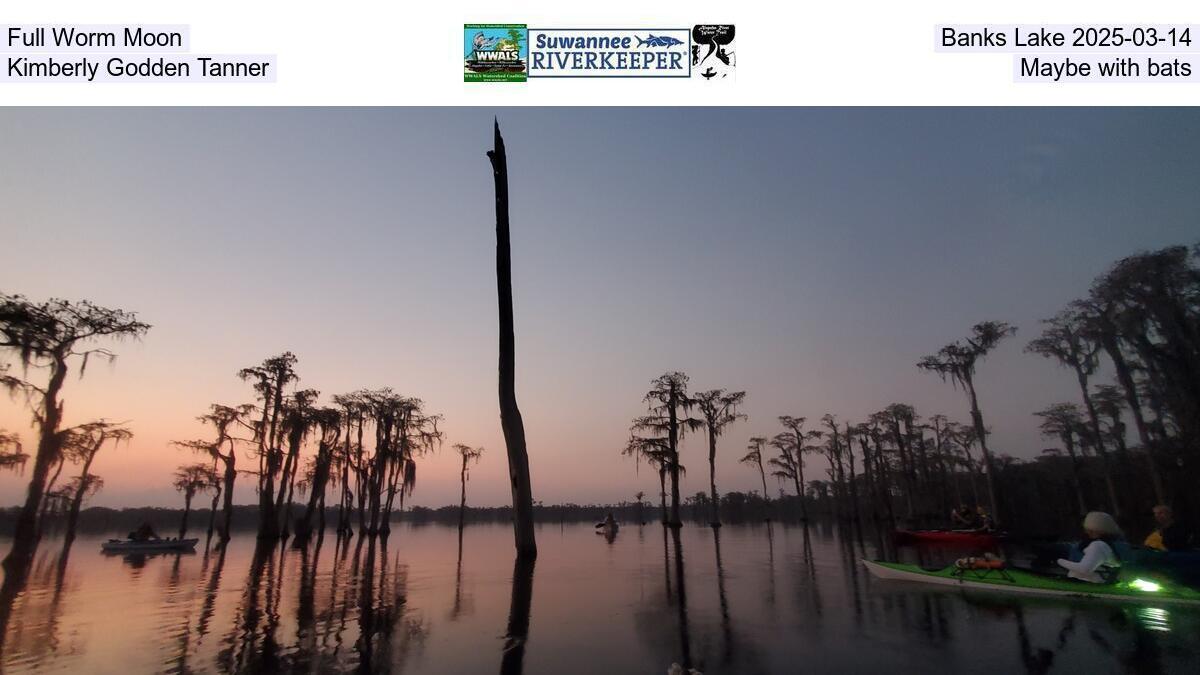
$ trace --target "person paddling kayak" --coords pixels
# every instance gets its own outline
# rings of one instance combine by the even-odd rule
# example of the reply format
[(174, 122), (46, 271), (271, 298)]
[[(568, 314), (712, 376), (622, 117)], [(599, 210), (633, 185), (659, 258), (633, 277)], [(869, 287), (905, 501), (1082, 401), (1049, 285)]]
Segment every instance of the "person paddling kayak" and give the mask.
[(1120, 528), (1112, 516), (1106, 513), (1094, 511), (1087, 514), (1083, 522), (1083, 528), (1090, 541), (1083, 550), (1082, 560), (1076, 562), (1061, 558), (1057, 560), (1057, 564), (1068, 571), (1069, 578), (1090, 583), (1100, 584), (1113, 583), (1120, 568), (1120, 561), (1111, 545), (1123, 535)]
[(1184, 551), (1189, 549), (1189, 534), (1184, 526), (1175, 519), (1174, 512), (1170, 506), (1161, 504), (1154, 507), (1153, 514), (1156, 524), (1155, 530), (1144, 539), (1143, 546), (1161, 551)]

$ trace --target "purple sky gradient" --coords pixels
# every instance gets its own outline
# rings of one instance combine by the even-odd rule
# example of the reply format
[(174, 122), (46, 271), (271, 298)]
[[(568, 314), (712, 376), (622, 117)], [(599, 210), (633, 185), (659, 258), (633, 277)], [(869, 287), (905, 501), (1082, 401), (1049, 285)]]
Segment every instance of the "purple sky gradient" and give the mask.
[[(749, 436), (775, 434), (778, 414), (858, 420), (895, 401), (967, 421), (963, 395), (913, 364), (983, 319), (1005, 319), (1021, 329), (979, 367), (978, 391), (996, 451), (1029, 458), (1054, 443), (1040, 438), (1032, 411), (1078, 395), (1071, 375), (1023, 349), (1043, 319), (1083, 292), (1115, 260), (1134, 251), (1200, 240), (1200, 112), (1180, 109), (8, 109), (0, 111), (3, 158), (0, 290), (36, 297), (61, 296), (134, 310), (154, 327), (142, 343), (118, 344), (119, 360), (68, 383), (67, 420), (128, 419), (137, 437), (96, 460), (107, 487), (92, 503), (103, 505), (179, 505), (169, 481), (174, 466), (197, 459), (168, 444), (208, 433), (194, 419), (211, 403), (241, 404), (253, 396), (236, 371), (286, 349), (298, 354), (301, 385), (330, 395), (362, 387), (391, 386), (446, 416), (447, 447), (419, 464), (415, 503), (434, 506), (457, 502), (456, 441), (488, 448), (467, 489), (470, 503), (497, 506), (509, 500), (497, 407), (494, 224), (489, 163), (492, 115), (499, 115), (510, 153), (519, 400), (528, 432), (535, 500), (584, 503), (630, 500), (638, 489), (656, 495), (657, 477), (618, 454), (650, 380), (668, 369), (688, 372), (695, 388), (746, 389), (750, 417), (721, 440), (718, 488), (753, 490), (758, 474), (736, 462)], [(707, 487), (703, 444), (698, 436), (684, 443), (687, 495)], [(0, 399), (0, 425), (33, 442), (27, 414), (18, 401)], [(17, 504), (28, 476), (0, 476), (0, 504)], [(819, 477), (826, 463), (813, 456), (808, 476)]]

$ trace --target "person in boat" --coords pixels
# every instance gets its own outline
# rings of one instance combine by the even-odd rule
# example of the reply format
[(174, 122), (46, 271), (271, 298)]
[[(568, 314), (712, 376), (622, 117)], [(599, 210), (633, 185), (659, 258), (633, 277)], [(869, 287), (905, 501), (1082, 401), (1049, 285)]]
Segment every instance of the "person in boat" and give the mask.
[(1068, 571), (1067, 577), (1081, 581), (1100, 584), (1111, 583), (1115, 580), (1120, 567), (1120, 561), (1115, 552), (1113, 544), (1122, 537), (1121, 529), (1110, 514), (1095, 511), (1087, 514), (1083, 522), (1084, 531), (1089, 541), (1084, 548), (1081, 560), (1077, 562), (1061, 558), (1057, 560), (1057, 564)]
[(995, 529), (994, 521), (986, 509), (982, 506), (978, 506), (976, 510), (976, 519), (974, 529), (980, 532), (993, 532)]
[(612, 513), (610, 511), (606, 516), (602, 524), (605, 529), (612, 530), (617, 527), (617, 523)]
[(965, 504), (963, 504), (951, 511), (950, 518), (953, 529), (976, 529), (978, 525), (977, 519), (970, 507)]
[(137, 529), (129, 533), (128, 538), (132, 541), (143, 542), (160, 539), (152, 527), (148, 522), (144, 522)]
[(1172, 508), (1167, 505), (1160, 504), (1153, 508), (1153, 516), (1157, 527), (1144, 539), (1143, 546), (1161, 551), (1184, 551), (1190, 548), (1190, 536), (1183, 524), (1177, 521)]

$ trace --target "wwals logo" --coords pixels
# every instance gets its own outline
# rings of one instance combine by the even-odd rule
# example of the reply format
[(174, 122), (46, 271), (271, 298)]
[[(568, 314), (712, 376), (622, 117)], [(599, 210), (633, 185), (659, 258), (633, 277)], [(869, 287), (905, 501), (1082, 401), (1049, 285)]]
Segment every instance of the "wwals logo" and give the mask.
[(527, 75), (528, 44), (526, 26), (522, 24), (464, 24), (464, 82), (525, 82)]

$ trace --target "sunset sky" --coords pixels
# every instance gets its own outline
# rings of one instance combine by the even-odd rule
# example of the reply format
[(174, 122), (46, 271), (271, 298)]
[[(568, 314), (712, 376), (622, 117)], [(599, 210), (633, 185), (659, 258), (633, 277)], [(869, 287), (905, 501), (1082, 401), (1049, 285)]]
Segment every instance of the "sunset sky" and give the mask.
[[(143, 342), (115, 344), (120, 359), (69, 380), (65, 394), (67, 422), (127, 419), (136, 436), (130, 445), (105, 451), (94, 467), (106, 482), (94, 505), (182, 505), (169, 483), (176, 465), (199, 460), (169, 441), (208, 437), (196, 419), (212, 403), (249, 403), (254, 392), (235, 372), (287, 349), (299, 356), (300, 386), (331, 394), (390, 385), (445, 416), (446, 447), (419, 463), (415, 504), (438, 506), (458, 501), (456, 442), (487, 448), (468, 488), (469, 503), (500, 506), (510, 499), (497, 405), (494, 199), (488, 159), (493, 115), (498, 115), (508, 144), (511, 187), (518, 400), (525, 418), (535, 500), (609, 503), (658, 492), (656, 475), (619, 454), (650, 380), (667, 370), (686, 371), (695, 389), (747, 389), (749, 421), (732, 427), (720, 443), (719, 489), (755, 489), (758, 473), (737, 463), (749, 436), (775, 434), (779, 414), (858, 420), (894, 401), (967, 422), (963, 394), (913, 365), (984, 318), (1010, 321), (1020, 332), (980, 365), (977, 386), (995, 451), (1028, 458), (1055, 443), (1041, 438), (1032, 411), (1079, 395), (1073, 376), (1023, 349), (1038, 327), (1118, 258), (1140, 250), (1200, 241), (1200, 114), (1194, 110), (972, 109), (0, 109), (1, 291), (42, 299), (57, 295), (135, 311), (153, 327)], [(699, 436), (684, 443), (685, 494), (707, 487), (703, 445)], [(0, 426), (34, 442), (24, 403), (0, 397)], [(0, 475), (0, 506), (18, 503), (29, 475)], [(808, 476), (818, 478), (825, 460), (812, 457)], [(242, 479), (237, 501), (248, 502), (250, 480)]]

